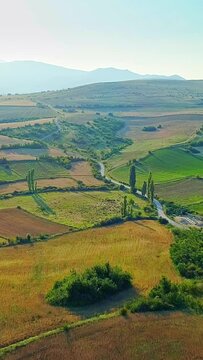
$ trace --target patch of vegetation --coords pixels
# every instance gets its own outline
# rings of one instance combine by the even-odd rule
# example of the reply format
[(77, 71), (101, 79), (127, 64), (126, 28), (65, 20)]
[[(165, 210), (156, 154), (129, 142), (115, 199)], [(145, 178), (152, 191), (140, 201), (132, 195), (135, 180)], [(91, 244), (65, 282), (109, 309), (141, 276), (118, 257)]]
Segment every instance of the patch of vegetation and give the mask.
[(203, 306), (199, 300), (194, 296), (193, 297), (194, 289), (188, 286), (184, 286), (180, 284), (175, 284), (165, 277), (162, 277), (158, 285), (153, 288), (147, 297), (143, 297), (135, 300), (128, 306), (131, 312), (144, 312), (151, 311), (174, 310), (190, 310), (194, 311), (198, 313), (203, 313)]
[(132, 279), (130, 274), (117, 267), (112, 267), (108, 262), (104, 265), (96, 265), (91, 268), (85, 270), (83, 274), (79, 274), (75, 271), (72, 271), (69, 276), (66, 277), (62, 280), (55, 283), (53, 288), (47, 293), (46, 299), (51, 305), (64, 306), (82, 306), (95, 303), (104, 299), (116, 293), (128, 288), (132, 286)]
[(153, 126), (144, 126), (142, 130), (144, 131), (151, 132), (157, 131), (157, 127)]
[(49, 238), (49, 235), (47, 234), (40, 234), (40, 235), (36, 237), (37, 236), (31, 236), (30, 234), (26, 234), (28, 235), (21, 237), (23, 236), (16, 236), (16, 238), (14, 239), (4, 239), (4, 241), (0, 242), (0, 247), (11, 246), (18, 245), (33, 244), (33, 243), (45, 240)]
[(164, 204), (166, 210), (166, 214), (169, 216), (181, 216), (186, 215), (189, 211), (187, 207), (186, 206), (178, 205), (180, 204), (175, 204), (175, 203), (171, 201), (169, 202), (165, 201)]
[(203, 231), (194, 228), (187, 230), (174, 229), (173, 231), (175, 238), (175, 242), (171, 246), (170, 253), (173, 261), (180, 273), (182, 275), (188, 278), (197, 278), (203, 276)]
[(70, 149), (88, 153), (88, 156), (97, 157), (98, 153), (105, 159), (118, 152), (131, 143), (129, 139), (124, 139), (115, 135), (124, 125), (123, 121), (111, 117), (111, 119), (107, 118), (97, 118), (91, 122), (84, 124), (79, 124), (67, 122), (68, 121), (53, 122), (41, 124), (30, 125), (20, 128), (1, 129), (0, 134), (2, 135), (35, 141), (42, 141), (49, 144), (56, 145), (66, 150)]

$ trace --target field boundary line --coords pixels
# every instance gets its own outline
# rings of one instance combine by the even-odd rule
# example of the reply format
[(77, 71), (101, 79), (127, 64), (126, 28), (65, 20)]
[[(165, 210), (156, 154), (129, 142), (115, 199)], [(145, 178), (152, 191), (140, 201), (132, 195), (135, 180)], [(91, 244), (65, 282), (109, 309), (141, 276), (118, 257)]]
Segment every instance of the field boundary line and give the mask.
[(54, 335), (56, 335), (65, 331), (68, 331), (72, 329), (96, 322), (100, 321), (105, 320), (119, 316), (119, 311), (115, 311), (113, 312), (107, 313), (92, 317), (84, 320), (80, 320), (74, 323), (68, 324), (63, 324), (65, 325), (39, 334), (17, 342), (9, 345), (5, 347), (0, 348), (0, 358), (20, 348), (44, 338)]

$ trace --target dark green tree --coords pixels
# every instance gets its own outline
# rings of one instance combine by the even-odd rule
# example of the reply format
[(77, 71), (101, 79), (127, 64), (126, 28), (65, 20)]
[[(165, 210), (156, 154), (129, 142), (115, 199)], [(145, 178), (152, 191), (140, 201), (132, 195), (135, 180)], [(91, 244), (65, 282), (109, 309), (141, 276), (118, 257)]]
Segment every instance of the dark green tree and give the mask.
[(147, 186), (147, 196), (150, 201), (150, 187), (152, 179), (152, 173), (150, 172), (148, 177)]
[(154, 198), (154, 193), (155, 189), (154, 186), (154, 182), (155, 181), (151, 180), (150, 187), (150, 200), (151, 204), (153, 204)]
[(127, 215), (127, 196), (124, 196), (123, 201), (121, 212), (122, 213), (122, 217), (126, 217)]
[(145, 196), (147, 192), (147, 183), (145, 180), (142, 187), (142, 196)]
[(130, 188), (131, 193), (134, 193), (136, 190), (136, 170), (135, 165), (132, 165), (130, 169), (130, 176), (129, 180)]

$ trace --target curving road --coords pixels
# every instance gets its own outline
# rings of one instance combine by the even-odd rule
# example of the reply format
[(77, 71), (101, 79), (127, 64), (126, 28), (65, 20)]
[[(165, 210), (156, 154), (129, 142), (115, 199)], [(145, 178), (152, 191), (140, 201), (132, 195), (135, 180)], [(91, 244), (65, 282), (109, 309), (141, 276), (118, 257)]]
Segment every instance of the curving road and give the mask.
[[(185, 226), (174, 221), (168, 217), (164, 211), (164, 210), (161, 203), (156, 199), (155, 198), (153, 202), (156, 208), (158, 213), (158, 217), (165, 219), (172, 225), (176, 227), (183, 228), (185, 228)], [(105, 175), (105, 167), (103, 163), (102, 162), (98, 162), (100, 169), (101, 176), (105, 178), (106, 180), (110, 181), (116, 185), (121, 185), (128, 190), (130, 189), (130, 186), (122, 183), (113, 179), (112, 178)], [(137, 194), (142, 196), (141, 191), (137, 190)]]

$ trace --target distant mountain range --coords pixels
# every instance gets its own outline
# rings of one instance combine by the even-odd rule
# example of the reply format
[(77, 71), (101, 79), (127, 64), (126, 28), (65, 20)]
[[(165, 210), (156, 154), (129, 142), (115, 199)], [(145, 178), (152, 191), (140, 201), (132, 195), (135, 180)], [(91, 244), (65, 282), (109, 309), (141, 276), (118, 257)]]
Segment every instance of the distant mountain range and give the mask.
[(175, 75), (170, 76), (154, 75), (141, 75), (130, 71), (113, 68), (102, 68), (91, 71), (85, 71), (67, 68), (44, 63), (33, 61), (14, 61), (12, 62), (0, 62), (0, 94), (15, 93), (28, 93), (44, 91), (65, 89), (88, 84), (103, 82), (111, 82), (131, 80), (155, 79), (184, 80), (181, 76)]

